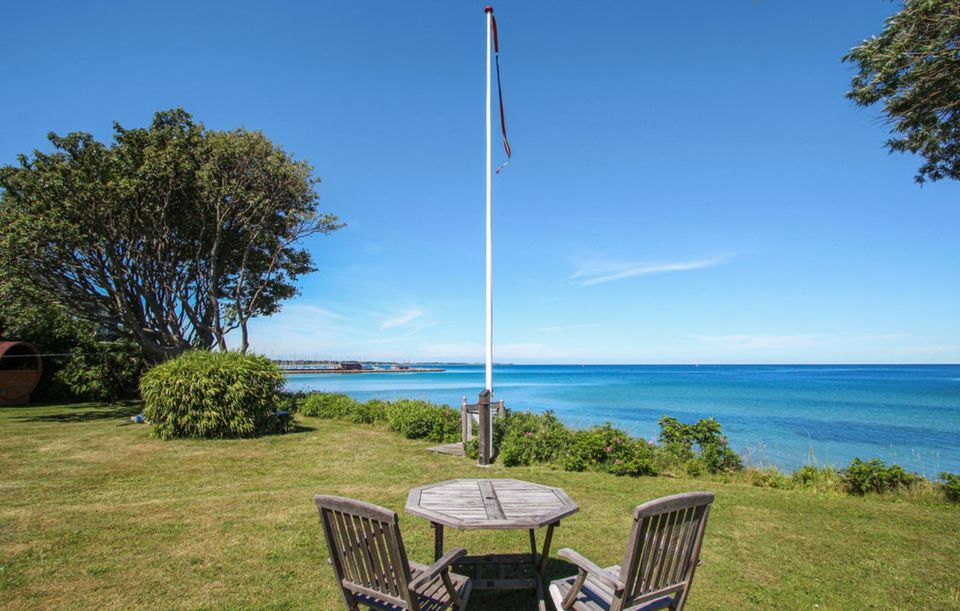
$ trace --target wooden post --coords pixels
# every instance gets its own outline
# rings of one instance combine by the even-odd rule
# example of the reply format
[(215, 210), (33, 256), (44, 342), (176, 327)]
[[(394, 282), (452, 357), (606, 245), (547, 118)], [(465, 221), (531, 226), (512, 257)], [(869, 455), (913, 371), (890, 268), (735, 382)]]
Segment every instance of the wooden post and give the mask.
[(479, 465), (489, 465), (492, 461), (492, 439), (489, 438), (492, 431), (491, 423), (490, 404), (491, 392), (488, 388), (480, 393), (478, 403), (479, 425)]
[(466, 397), (463, 397), (461, 409), (461, 418), (462, 440), (464, 446), (472, 438), (472, 417), (468, 410)]

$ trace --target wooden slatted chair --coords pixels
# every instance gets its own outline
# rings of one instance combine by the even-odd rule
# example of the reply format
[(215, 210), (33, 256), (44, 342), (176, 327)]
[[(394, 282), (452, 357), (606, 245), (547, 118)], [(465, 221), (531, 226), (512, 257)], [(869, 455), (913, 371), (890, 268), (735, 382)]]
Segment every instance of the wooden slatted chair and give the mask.
[(557, 609), (573, 609), (577, 611), (650, 611), (664, 608), (680, 610), (684, 605), (695, 573), (710, 506), (715, 494), (708, 492), (692, 492), (657, 499), (638, 506), (634, 512), (634, 521), (621, 565), (601, 568), (571, 549), (559, 549), (558, 555), (576, 565), (580, 571), (576, 576), (551, 582), (549, 591)]
[(314, 500), (320, 514), (332, 564), (348, 611), (358, 610), (360, 605), (387, 611), (438, 611), (442, 609), (465, 609), (471, 588), (470, 579), (447, 571), (453, 563), (466, 555), (466, 550), (461, 548), (450, 551), (430, 566), (408, 561), (398, 524), (398, 516), (395, 512), (361, 501), (333, 496), (316, 496)]

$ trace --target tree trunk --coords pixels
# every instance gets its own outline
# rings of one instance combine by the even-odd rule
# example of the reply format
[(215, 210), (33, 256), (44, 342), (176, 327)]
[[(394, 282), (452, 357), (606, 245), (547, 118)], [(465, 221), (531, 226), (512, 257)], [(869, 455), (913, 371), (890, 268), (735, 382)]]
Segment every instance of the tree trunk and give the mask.
[(243, 318), (240, 321), (241, 337), (241, 341), (240, 352), (245, 355), (249, 347), (248, 334), (247, 323), (247, 319)]

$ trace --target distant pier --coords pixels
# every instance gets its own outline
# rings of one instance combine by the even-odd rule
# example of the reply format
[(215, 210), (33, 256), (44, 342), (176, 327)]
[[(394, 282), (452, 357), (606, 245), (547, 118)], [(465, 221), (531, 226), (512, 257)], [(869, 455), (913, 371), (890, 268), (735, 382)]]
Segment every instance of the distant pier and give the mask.
[(291, 369), (285, 368), (281, 368), (284, 373), (289, 374), (362, 374), (385, 373), (415, 373), (442, 372), (446, 370), (439, 368), (417, 368), (411, 367), (404, 369), (391, 369), (387, 368), (381, 369), (376, 368), (352, 370), (329, 368), (305, 369), (297, 368)]
[(391, 362), (328, 361), (324, 360), (286, 360), (278, 359), (274, 361), (285, 374), (354, 374), (387, 373), (417, 373), (444, 372), (442, 368), (415, 366), (401, 363)]

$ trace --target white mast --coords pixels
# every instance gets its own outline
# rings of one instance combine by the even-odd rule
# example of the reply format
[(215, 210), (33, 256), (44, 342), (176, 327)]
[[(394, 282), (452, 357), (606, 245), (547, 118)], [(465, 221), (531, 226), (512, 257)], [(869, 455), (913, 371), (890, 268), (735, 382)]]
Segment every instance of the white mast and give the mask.
[(490, 391), (492, 395), (493, 336), (492, 245), (492, 136), (491, 105), (491, 59), (492, 7), (487, 6), (485, 10), (486, 18), (486, 317), (486, 333), (485, 338), (486, 350), (485, 373), (485, 389)]

